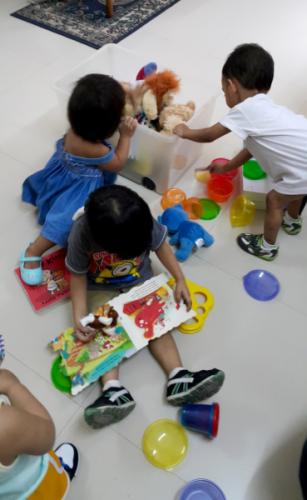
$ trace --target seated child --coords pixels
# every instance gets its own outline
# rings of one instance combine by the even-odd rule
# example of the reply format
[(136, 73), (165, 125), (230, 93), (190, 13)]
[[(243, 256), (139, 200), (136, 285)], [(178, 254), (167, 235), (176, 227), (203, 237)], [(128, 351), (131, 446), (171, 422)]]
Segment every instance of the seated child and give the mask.
[[(76, 210), (83, 206), (89, 194), (97, 188), (114, 183), (116, 179), (116, 173), (122, 169), (128, 158), (131, 137), (137, 125), (136, 120), (129, 118), (121, 119), (125, 102), (125, 94), (121, 85), (111, 77), (101, 74), (91, 74), (79, 79), (68, 101), (68, 116), (70, 127), (66, 135), (57, 142), (56, 151), (43, 169), (31, 175), (24, 181), (22, 191), (22, 200), (36, 206), (38, 210), (38, 222), (43, 226), (40, 235), (28, 247), (19, 260), (22, 280), (29, 285), (38, 285), (44, 280), (41, 265), (41, 255), (54, 245), (65, 247), (72, 224), (72, 217)], [(119, 140), (115, 150), (107, 141), (113, 134), (119, 128)]]
[(0, 368), (0, 498), (12, 500), (18, 499), (41, 500), (49, 499), (56, 500), (65, 499), (70, 483), (74, 476), (78, 465), (78, 451), (71, 443), (63, 443), (54, 452), (50, 451), (53, 445), (55, 437), (55, 430), (53, 421), (45, 408), (18, 379), (14, 374), (7, 370)]
[(307, 193), (307, 119), (273, 102), (267, 95), (272, 83), (274, 71), (274, 63), (270, 54), (256, 44), (243, 44), (236, 48), (229, 56), (222, 69), (222, 85), (227, 105), (231, 108), (227, 115), (214, 125), (208, 128), (193, 130), (183, 124), (178, 125), (173, 132), (181, 137), (199, 142), (211, 142), (232, 131), (244, 141), (244, 149), (226, 165), (216, 164), (210, 167), (210, 172), (221, 173), (237, 168), (252, 157), (258, 161), (271, 179), (273, 188), (266, 196), (266, 209), (263, 234), (241, 233), (236, 240), (242, 249), (252, 255), (268, 261), (272, 260), (277, 256), (279, 248), (276, 241), (280, 226), (290, 235), (296, 235), (301, 231), (302, 225), (300, 210), (303, 198)]
[[(87, 299), (87, 287), (94, 289), (112, 288), (119, 290), (125, 289), (151, 278), (153, 274), (150, 259), (150, 251), (154, 251), (161, 262), (176, 281), (174, 293), (177, 302), (183, 300), (189, 309), (191, 305), (190, 293), (185, 283), (184, 275), (166, 240), (166, 228), (154, 220), (145, 201), (134, 192), (123, 186), (114, 185), (100, 188), (91, 194), (85, 208), (85, 212), (74, 224), (69, 238), (66, 264), (71, 273), (71, 293), (74, 325), (79, 339), (87, 342), (93, 335), (93, 329), (81, 326), (80, 319), (88, 314)], [(173, 337), (169, 333), (149, 343), (149, 349), (168, 377), (166, 400), (173, 405), (179, 405), (190, 402), (195, 402), (211, 396), (219, 390), (224, 380), (224, 373), (217, 369), (192, 372), (184, 368)], [(121, 420), (133, 410), (135, 402), (131, 394), (119, 381), (119, 370), (117, 366), (102, 377), (102, 394), (96, 401), (85, 409), (85, 421), (95, 429)]]

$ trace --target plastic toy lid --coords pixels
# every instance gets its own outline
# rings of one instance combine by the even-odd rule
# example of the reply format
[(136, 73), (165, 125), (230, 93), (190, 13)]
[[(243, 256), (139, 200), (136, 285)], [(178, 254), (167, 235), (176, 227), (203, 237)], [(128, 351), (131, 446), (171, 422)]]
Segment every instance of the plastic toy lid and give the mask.
[(53, 362), (52, 364), (50, 376), (51, 376), (51, 380), (53, 384), (56, 388), (57, 389), (62, 392), (69, 393), (71, 392), (71, 381), (69, 377), (64, 375), (62, 372), (61, 367), (61, 356), (58, 356)]
[(144, 454), (151, 464), (165, 470), (170, 470), (183, 461), (186, 455), (188, 447), (188, 440), (187, 435), (183, 427), (175, 421), (168, 419), (160, 419), (147, 426), (143, 435), (142, 446)]
[(203, 208), (198, 197), (191, 197), (185, 200), (184, 200), (182, 204), (184, 209), (187, 213), (188, 214), (190, 219), (200, 219), (203, 212)]
[(271, 300), (277, 296), (280, 290), (280, 284), (276, 277), (268, 271), (259, 269), (248, 272), (243, 278), (243, 283), (245, 289), (249, 295), (257, 300), (262, 301), (267, 301)]
[(179, 496), (179, 500), (226, 500), (225, 496), (221, 489), (213, 482), (206, 479), (195, 479), (186, 484), (182, 489)]
[(199, 200), (203, 208), (203, 212), (200, 218), (203, 220), (211, 220), (215, 218), (219, 215), (221, 209), (219, 205), (214, 201), (206, 198), (203, 198)]
[(181, 204), (182, 202), (186, 200), (186, 194), (181, 189), (177, 188), (170, 188), (163, 193), (161, 201), (161, 205), (164, 210), (173, 206), (177, 204)]
[(252, 180), (259, 180), (267, 177), (267, 175), (263, 170), (256, 160), (250, 160), (244, 164), (243, 167), (243, 174), (245, 178)]

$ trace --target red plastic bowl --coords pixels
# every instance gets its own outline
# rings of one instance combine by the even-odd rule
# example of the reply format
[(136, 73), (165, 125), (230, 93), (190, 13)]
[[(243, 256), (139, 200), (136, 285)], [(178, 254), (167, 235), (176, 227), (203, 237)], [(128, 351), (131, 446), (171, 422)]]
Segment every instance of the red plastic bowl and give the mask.
[(231, 181), (223, 176), (218, 176), (218, 175), (211, 178), (207, 185), (208, 198), (218, 203), (222, 203), (226, 201), (231, 195), (233, 191), (233, 186)]

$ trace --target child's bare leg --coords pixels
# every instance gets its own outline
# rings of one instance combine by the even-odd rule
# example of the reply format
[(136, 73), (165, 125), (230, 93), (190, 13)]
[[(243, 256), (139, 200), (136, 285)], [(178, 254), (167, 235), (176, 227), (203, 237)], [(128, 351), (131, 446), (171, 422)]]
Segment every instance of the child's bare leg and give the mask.
[[(47, 239), (40, 235), (39, 235), (34, 242), (30, 244), (26, 251), (26, 256), (29, 257), (40, 257), (42, 256), (44, 252), (51, 248), (55, 245), (55, 243)], [(29, 268), (33, 269), (37, 267), (39, 267), (40, 263), (38, 262), (27, 262), (24, 264), (25, 268)]]
[(273, 190), (267, 194), (266, 201), (266, 210), (264, 224), (264, 237), (265, 241), (271, 245), (275, 245), (277, 237), (283, 218), (283, 211), (287, 204), (286, 200), (284, 199), (284, 195), (282, 195)]
[(55, 438), (55, 431), (53, 422), (49, 414), (45, 408), (11, 372), (7, 370), (0, 370), (0, 393), (5, 394), (9, 399), (12, 405), (2, 407), (0, 411), (0, 462), (6, 465), (10, 465), (18, 455), (23, 454), (39, 455), (45, 453), (51, 449)]
[(302, 196), (297, 199), (289, 203), (287, 210), (288, 214), (294, 219), (295, 219), (299, 218), (301, 210), (302, 202), (304, 197)]
[(264, 238), (266, 242), (272, 245), (276, 244), (277, 235), (283, 220), (284, 215), (284, 211), (287, 207), (288, 214), (295, 219), (298, 218), (303, 196), (301, 195), (284, 195), (273, 190), (268, 193), (266, 200), (266, 211), (264, 225)]
[(100, 381), (102, 385), (102, 387), (106, 386), (104, 385), (111, 381), (118, 381), (119, 379), (119, 365), (103, 375), (100, 379)]
[(175, 368), (182, 367), (182, 363), (178, 349), (176, 344), (171, 334), (167, 333), (161, 337), (149, 342), (148, 348), (153, 356), (159, 364), (166, 374), (168, 376)]

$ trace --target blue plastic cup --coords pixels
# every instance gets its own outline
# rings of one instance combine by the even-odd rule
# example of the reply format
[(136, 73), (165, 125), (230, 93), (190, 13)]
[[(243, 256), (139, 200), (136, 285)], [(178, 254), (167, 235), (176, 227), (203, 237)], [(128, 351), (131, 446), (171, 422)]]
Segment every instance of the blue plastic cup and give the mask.
[(219, 412), (220, 412), (218, 403), (213, 403), (211, 404), (189, 404), (183, 405), (180, 411), (179, 416), (181, 424), (186, 428), (193, 431), (199, 432), (205, 435), (210, 438), (216, 437), (218, 432), (219, 418)]

